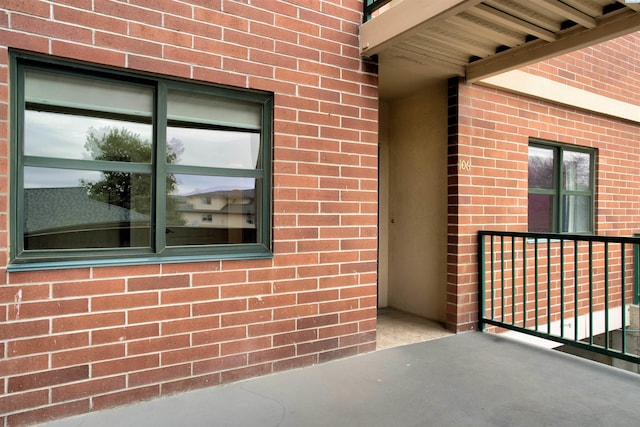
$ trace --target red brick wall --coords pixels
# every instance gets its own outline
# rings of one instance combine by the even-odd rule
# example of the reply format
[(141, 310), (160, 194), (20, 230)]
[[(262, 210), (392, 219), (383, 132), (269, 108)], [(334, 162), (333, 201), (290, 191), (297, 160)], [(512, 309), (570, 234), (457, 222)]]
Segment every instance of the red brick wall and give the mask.
[[(0, 10), (0, 373), (0, 426), (20, 425), (86, 412), (190, 389), (308, 365), (375, 349), (377, 226), (377, 71), (359, 60), (357, 32), (362, 10), (361, 0), (252, 1), (206, 0), (131, 0), (126, 2), (106, 0), (4, 0)], [(273, 221), (274, 259), (90, 268), (7, 273), (8, 137), (8, 48), (20, 49), (99, 64), (275, 92)]]
[(630, 103), (640, 106), (640, 91), (638, 91), (638, 83), (640, 79), (640, 52), (637, 48), (640, 44), (640, 31), (563, 55), (551, 59), (525, 68), (525, 71), (574, 87), (607, 96), (611, 98)]
[[(450, 221), (449, 238), (448, 323), (459, 330), (476, 328), (478, 307), (477, 290), (477, 230), (527, 231), (527, 156), (530, 137), (593, 148), (597, 149), (596, 174), (596, 233), (602, 235), (630, 236), (640, 231), (640, 183), (637, 172), (640, 168), (640, 124), (608, 117), (476, 85), (457, 85), (457, 99), (450, 111), (450, 115), (457, 115), (455, 132), (450, 131), (449, 152), (449, 205)], [(597, 63), (581, 72), (576, 71), (576, 79), (563, 79), (565, 62), (555, 59), (524, 70), (539, 73), (544, 69), (546, 77), (569, 84), (578, 80), (589, 80), (588, 84), (579, 88), (638, 104), (639, 79), (630, 77), (640, 71), (640, 58), (636, 52), (628, 58), (628, 48), (612, 49), (638, 42), (638, 33), (588, 49), (594, 55), (606, 54)], [(471, 166), (467, 169), (460, 167), (462, 160)], [(585, 55), (581, 51), (563, 58)], [(611, 85), (618, 85), (616, 90), (611, 89)]]

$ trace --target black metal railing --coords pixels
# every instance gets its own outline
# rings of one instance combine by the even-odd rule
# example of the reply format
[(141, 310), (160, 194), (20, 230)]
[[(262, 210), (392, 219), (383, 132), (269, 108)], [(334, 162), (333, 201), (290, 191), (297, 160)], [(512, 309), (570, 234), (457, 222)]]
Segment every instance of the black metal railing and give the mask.
[(480, 231), (478, 236), (479, 290), (479, 328), (484, 331), (489, 325), (519, 332), (635, 363), (640, 363), (638, 329), (638, 284), (638, 263), (640, 238), (584, 235)]
[(375, 12), (382, 7), (388, 3), (393, 0), (364, 0), (363, 5), (364, 3), (364, 12), (363, 21), (365, 22), (370, 19), (371, 19)]

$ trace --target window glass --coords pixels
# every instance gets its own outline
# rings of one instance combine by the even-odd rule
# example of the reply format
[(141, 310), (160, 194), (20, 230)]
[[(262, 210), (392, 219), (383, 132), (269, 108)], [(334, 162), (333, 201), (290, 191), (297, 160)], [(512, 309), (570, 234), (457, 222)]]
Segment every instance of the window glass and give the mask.
[(529, 167), (529, 188), (553, 189), (554, 152), (552, 149), (542, 148), (543, 147), (530, 146), (529, 149), (528, 163)]
[(256, 179), (232, 177), (185, 175), (168, 176), (167, 183), (168, 194), (167, 201), (167, 222), (166, 237), (168, 246), (212, 244), (253, 243), (257, 241), (255, 220), (257, 205)]
[(562, 220), (563, 218), (562, 232), (576, 233), (587, 232), (591, 231), (591, 198), (588, 196), (566, 195), (563, 196), (562, 207), (563, 211)]
[(181, 154), (175, 158), (175, 164), (210, 167), (242, 169), (256, 169), (258, 165), (258, 158), (260, 150), (260, 134), (253, 132), (193, 128), (170, 126), (167, 130), (168, 145), (177, 153)]
[(25, 81), (24, 96), (27, 104), (35, 103), (43, 106), (56, 107), (123, 114), (131, 116), (146, 117), (151, 117), (153, 109), (153, 90), (147, 86), (128, 84), (77, 75), (63, 74), (55, 72), (46, 72), (42, 70), (29, 69), (25, 71)]
[(549, 232), (553, 230), (553, 195), (539, 194), (535, 194), (529, 193), (528, 202), (529, 207), (528, 212), (528, 228), (530, 232)]
[(25, 128), (24, 133), (24, 155), (58, 158), (98, 160), (129, 161), (151, 163), (151, 157), (152, 125), (111, 119), (82, 116), (77, 114), (31, 110), (26, 110), (24, 117)]
[(588, 153), (565, 150), (563, 153), (563, 184), (565, 190), (582, 191), (589, 191), (591, 179), (590, 174), (590, 156)]
[(150, 176), (142, 174), (128, 174), (105, 172), (25, 167), (24, 210), (24, 250), (45, 249), (74, 249), (124, 247), (142, 247), (150, 245)]
[(167, 112), (169, 121), (182, 121), (191, 122), (256, 130), (261, 128), (261, 105), (255, 103), (220, 97), (215, 97), (205, 94), (175, 90), (170, 90), (168, 99)]

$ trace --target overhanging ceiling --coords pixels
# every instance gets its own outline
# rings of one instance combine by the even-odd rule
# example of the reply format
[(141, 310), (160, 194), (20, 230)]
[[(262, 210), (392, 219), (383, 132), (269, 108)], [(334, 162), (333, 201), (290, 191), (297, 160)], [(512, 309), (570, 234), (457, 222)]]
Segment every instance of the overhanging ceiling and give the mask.
[(636, 31), (640, 29), (640, 3), (620, 0), (438, 0), (396, 0), (389, 9), (361, 25), (360, 30), (360, 50), (363, 57), (378, 57), (381, 67), (391, 67), (393, 79), (404, 78), (405, 82), (384, 82), (381, 69), (381, 88), (384, 92), (384, 85), (406, 85), (414, 80), (461, 76), (472, 82)]

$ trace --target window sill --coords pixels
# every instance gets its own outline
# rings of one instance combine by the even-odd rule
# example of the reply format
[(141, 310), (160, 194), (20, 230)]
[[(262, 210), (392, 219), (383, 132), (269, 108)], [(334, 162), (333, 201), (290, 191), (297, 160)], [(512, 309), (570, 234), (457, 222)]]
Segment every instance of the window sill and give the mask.
[(273, 258), (273, 253), (269, 252), (255, 252), (251, 253), (205, 255), (180, 256), (127, 258), (117, 258), (98, 260), (76, 260), (62, 261), (40, 262), (25, 262), (9, 264), (7, 267), (7, 272), (33, 271), (40, 270), (53, 270), (79, 268), (126, 266), (158, 264), (183, 263), (187, 263), (211, 261), (265, 259)]

